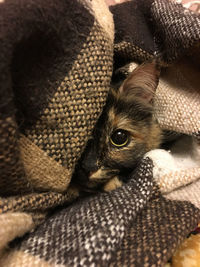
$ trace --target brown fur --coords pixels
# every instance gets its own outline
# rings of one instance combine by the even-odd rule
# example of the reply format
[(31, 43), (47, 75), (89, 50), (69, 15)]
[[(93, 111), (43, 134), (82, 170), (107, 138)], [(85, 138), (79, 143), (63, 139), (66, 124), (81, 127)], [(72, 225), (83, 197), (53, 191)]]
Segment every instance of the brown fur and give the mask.
[[(75, 173), (75, 179), (80, 181), (85, 187), (90, 188), (96, 187), (103, 184), (104, 191), (110, 191), (122, 185), (122, 180), (126, 179), (129, 173), (134, 169), (138, 162), (149, 150), (159, 147), (161, 140), (161, 131), (153, 115), (153, 97), (158, 83), (159, 73), (155, 62), (144, 64), (135, 69), (132, 73), (122, 84), (117, 90), (111, 89), (106, 106), (100, 118), (94, 131), (94, 137), (88, 144)], [(125, 145), (121, 144), (116, 146), (112, 139), (115, 131), (120, 129), (125, 136), (127, 135)]]

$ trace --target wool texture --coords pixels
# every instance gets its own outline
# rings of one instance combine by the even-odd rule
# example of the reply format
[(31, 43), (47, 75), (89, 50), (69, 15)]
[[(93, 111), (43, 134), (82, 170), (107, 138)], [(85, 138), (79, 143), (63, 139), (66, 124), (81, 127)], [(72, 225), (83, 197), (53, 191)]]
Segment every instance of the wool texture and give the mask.
[[(200, 221), (200, 204), (199, 200), (200, 184), (200, 94), (199, 90), (200, 42), (200, 17), (198, 13), (185, 8), (180, 4), (167, 0), (142, 0), (120, 1), (121, 3), (108, 7), (105, 1), (97, 0), (88, 1), (80, 0), (0, 0), (0, 266), (16, 267), (39, 266), (143, 266), (177, 266), (181, 256), (181, 251), (191, 246), (198, 248), (199, 237), (186, 239), (197, 226)], [(90, 137), (105, 104), (112, 77), (125, 77), (137, 64), (154, 58), (162, 65), (161, 76), (154, 102), (156, 119), (163, 130), (173, 132), (175, 137), (169, 149), (160, 149), (148, 152), (130, 175), (130, 180), (120, 188), (106, 193), (99, 192), (93, 195), (80, 195), (78, 189), (70, 183), (74, 169)]]

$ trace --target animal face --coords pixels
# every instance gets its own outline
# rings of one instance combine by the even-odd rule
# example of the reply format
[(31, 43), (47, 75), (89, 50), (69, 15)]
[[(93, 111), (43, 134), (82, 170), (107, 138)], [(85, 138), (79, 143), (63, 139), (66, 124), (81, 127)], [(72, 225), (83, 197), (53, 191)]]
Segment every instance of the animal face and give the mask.
[(153, 115), (153, 106), (152, 102), (155, 90), (157, 86), (159, 71), (154, 63), (146, 63), (135, 69), (132, 73), (123, 83), (119, 88), (110, 90), (106, 105), (97, 123), (92, 137), (89, 141), (76, 169), (75, 178), (88, 188), (100, 186), (113, 179), (116, 181), (116, 176), (118, 180), (125, 179), (128, 174), (134, 169), (140, 159), (150, 150), (158, 147), (161, 141), (161, 131)]

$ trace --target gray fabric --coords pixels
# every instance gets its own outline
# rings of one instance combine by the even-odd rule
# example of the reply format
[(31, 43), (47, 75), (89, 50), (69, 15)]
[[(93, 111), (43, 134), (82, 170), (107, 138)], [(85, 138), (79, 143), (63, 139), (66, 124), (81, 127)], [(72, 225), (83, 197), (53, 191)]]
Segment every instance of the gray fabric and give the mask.
[[(199, 58), (192, 55), (200, 38), (199, 16), (183, 9), (181, 5), (174, 4), (166, 0), (138, 1), (134, 0), (109, 8), (113, 14), (115, 29), (115, 39), (114, 44), (112, 38), (114, 32), (107, 21), (113, 22), (105, 6), (105, 16), (98, 13), (104, 2), (96, 0), (90, 1), (66, 0), (49, 1), (31, 0), (21, 1), (7, 0), (0, 3), (1, 23), (8, 28), (0, 27), (1, 44), (0, 105), (0, 168), (1, 172), (0, 181), (0, 225), (5, 225), (1, 234), (2, 244), (6, 246), (7, 242), (31, 230), (36, 224), (41, 223), (41, 218), (46, 221), (32, 232), (10, 243), (7, 250), (2, 250), (0, 265), (5, 266), (60, 266), (143, 266), (164, 266), (180, 243), (195, 227), (200, 219), (200, 210), (188, 201), (166, 200), (161, 194), (153, 176), (153, 162), (148, 158), (142, 160), (135, 171), (129, 175), (131, 180), (121, 188), (109, 193), (102, 193), (81, 198), (67, 207), (62, 207), (78, 196), (77, 188), (72, 188), (70, 182), (73, 169), (85, 146), (105, 102), (111, 78), (111, 72), (131, 61), (142, 61), (155, 57), (165, 66), (189, 55), (199, 64)], [(18, 212), (39, 220), (19, 233), (11, 235), (9, 215)], [(64, 178), (65, 190), (62, 191), (63, 180), (60, 187), (54, 187), (54, 181), (60, 180), (65, 172), (69, 173)], [(193, 127), (189, 133), (194, 136), (199, 136), (200, 129)], [(177, 121), (173, 120), (169, 123), (172, 128), (179, 126)], [(60, 206), (48, 213), (48, 217), (43, 216), (55, 206)], [(12, 62), (10, 55), (14, 55)], [(41, 53), (41, 43), (43, 48)]]

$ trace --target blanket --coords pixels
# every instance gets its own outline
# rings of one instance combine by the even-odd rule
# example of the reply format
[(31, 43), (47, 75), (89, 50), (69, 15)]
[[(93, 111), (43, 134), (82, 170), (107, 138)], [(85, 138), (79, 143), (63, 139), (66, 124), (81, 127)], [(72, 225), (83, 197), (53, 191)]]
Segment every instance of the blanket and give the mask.
[[(199, 236), (193, 234), (200, 220), (200, 104), (199, 83), (200, 17), (198, 13), (185, 8), (180, 4), (167, 0), (132, 0), (108, 7), (103, 0), (45, 0), (0, 0), (0, 164), (0, 266), (159, 266), (169, 265), (177, 266), (184, 257), (179, 248), (187, 250), (187, 243), (198, 244)], [(78, 189), (71, 184), (71, 179), (75, 166), (85, 147), (105, 103), (113, 73), (120, 76), (126, 64), (126, 74), (138, 64), (155, 57), (163, 66), (155, 100), (155, 115), (162, 130), (178, 134), (169, 143), (169, 147), (154, 150), (147, 153), (130, 176), (128, 183), (111, 192), (80, 196)]]

